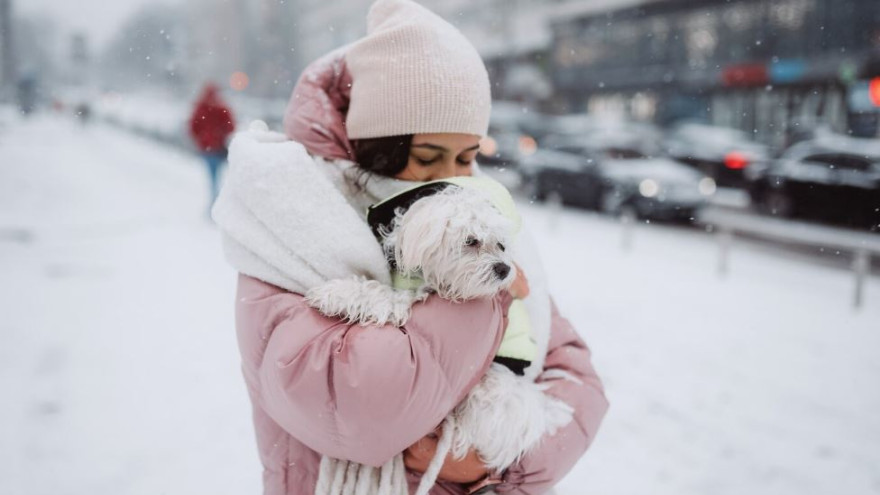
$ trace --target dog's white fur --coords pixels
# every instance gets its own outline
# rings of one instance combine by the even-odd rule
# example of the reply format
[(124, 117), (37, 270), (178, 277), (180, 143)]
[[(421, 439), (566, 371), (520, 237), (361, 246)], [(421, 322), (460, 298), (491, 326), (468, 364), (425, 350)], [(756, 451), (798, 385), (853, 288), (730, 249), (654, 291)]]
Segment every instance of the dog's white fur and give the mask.
[(568, 404), (543, 393), (549, 386), (520, 377), (502, 365), (493, 363), (482, 379), (452, 413), (456, 421), (452, 449), (453, 456), (462, 459), (470, 447), (476, 449), (485, 465), (491, 470), (501, 471), (518, 461), (529, 450), (537, 446), (545, 434), (551, 434), (571, 421), (574, 409)]
[[(403, 325), (409, 317), (413, 303), (423, 300), (432, 292), (453, 302), (493, 296), (502, 290), (507, 290), (516, 278), (516, 269), (507, 246), (512, 235), (512, 223), (479, 191), (461, 188), (449, 188), (436, 194), (417, 200), (407, 211), (398, 211), (390, 228), (383, 232), (382, 247), (394, 262), (399, 272), (407, 276), (421, 276), (424, 283), (415, 290), (398, 290), (379, 282), (360, 277), (329, 281), (308, 291), (306, 297), (309, 304), (324, 314), (363, 324), (384, 324)], [(519, 377), (501, 365), (493, 364), (481, 381), (455, 409), (446, 425), (454, 425), (451, 446), (453, 456), (461, 458), (473, 447), (489, 469), (502, 470), (510, 466), (548, 434), (571, 422), (573, 410), (569, 405), (542, 392), (547, 388), (529, 378)], [(511, 268), (502, 279), (496, 274), (494, 268), (500, 262)]]
[[(492, 296), (510, 287), (516, 277), (513, 260), (506, 247), (513, 233), (513, 223), (493, 206), (489, 199), (478, 191), (462, 188), (450, 188), (417, 201), (406, 211), (396, 216), (390, 228), (383, 233), (383, 249), (396, 263), (398, 272), (406, 276), (420, 275), (427, 285), (441, 297), (454, 302)], [(498, 278), (493, 267), (500, 262), (510, 269), (504, 278)]]
[[(409, 318), (412, 305), (434, 292), (445, 299), (457, 302), (493, 295), (510, 287), (516, 277), (515, 265), (505, 246), (512, 232), (512, 224), (479, 192), (455, 187), (418, 200), (407, 211), (399, 211), (390, 227), (382, 232), (382, 247), (403, 276), (420, 276), (424, 283), (415, 290), (400, 290), (361, 276), (332, 280), (311, 289), (306, 293), (306, 301), (324, 315), (340, 317), (352, 323), (402, 326)], [(510, 271), (502, 278), (498, 277), (493, 268), (499, 263), (507, 266)]]
[(397, 290), (386, 284), (360, 276), (350, 278), (331, 280), (308, 291), (306, 297), (308, 304), (327, 316), (338, 317), (350, 323), (403, 326), (410, 316), (412, 304), (425, 299), (431, 293), (425, 287), (415, 291), (407, 290)]

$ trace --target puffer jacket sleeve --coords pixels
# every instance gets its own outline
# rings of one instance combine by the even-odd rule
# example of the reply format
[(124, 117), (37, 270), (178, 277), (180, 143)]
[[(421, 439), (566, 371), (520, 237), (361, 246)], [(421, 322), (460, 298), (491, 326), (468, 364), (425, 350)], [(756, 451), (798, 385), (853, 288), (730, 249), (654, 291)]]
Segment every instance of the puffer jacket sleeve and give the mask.
[(537, 495), (545, 493), (567, 473), (582, 456), (594, 439), (608, 407), (603, 386), (591, 363), (591, 352), (567, 320), (561, 316), (554, 303), (552, 310), (551, 337), (542, 380), (552, 383), (550, 389), (545, 392), (560, 399), (574, 408), (574, 420), (565, 427), (542, 440), (541, 444), (503, 474), (504, 483), (496, 488), (496, 493), (504, 493)]
[(279, 425), (296, 439), (321, 454), (378, 467), (434, 429), (485, 373), (503, 334), (510, 297), (505, 293), (494, 298), (454, 304), (434, 296), (414, 306), (412, 316), (404, 327), (351, 325), (325, 317), (305, 304), (303, 297), (246, 276), (240, 276), (236, 318), (244, 371), (253, 399)]

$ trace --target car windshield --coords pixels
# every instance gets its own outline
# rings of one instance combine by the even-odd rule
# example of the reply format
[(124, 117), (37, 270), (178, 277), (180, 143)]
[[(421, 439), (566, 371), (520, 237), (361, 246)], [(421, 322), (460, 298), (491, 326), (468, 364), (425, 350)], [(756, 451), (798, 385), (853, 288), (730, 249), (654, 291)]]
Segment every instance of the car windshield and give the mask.
[(696, 142), (728, 143), (735, 142), (749, 141), (748, 136), (743, 132), (736, 129), (706, 125), (686, 124), (678, 128), (676, 134), (683, 136)]
[(629, 148), (609, 147), (602, 151), (605, 157), (614, 160), (635, 160), (648, 158), (645, 154), (637, 150)]
[(864, 171), (874, 167), (880, 166), (880, 157), (875, 156), (836, 152), (825, 152), (805, 156), (801, 161), (808, 163), (819, 164), (833, 168), (844, 170), (851, 170)]

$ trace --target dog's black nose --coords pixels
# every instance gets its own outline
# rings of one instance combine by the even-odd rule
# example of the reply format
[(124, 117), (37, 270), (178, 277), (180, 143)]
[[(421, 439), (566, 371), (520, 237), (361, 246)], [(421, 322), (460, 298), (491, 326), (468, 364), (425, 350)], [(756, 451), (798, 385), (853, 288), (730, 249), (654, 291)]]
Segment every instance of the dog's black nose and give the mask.
[(509, 274), (511, 267), (504, 263), (499, 262), (493, 266), (493, 270), (499, 279), (503, 279)]

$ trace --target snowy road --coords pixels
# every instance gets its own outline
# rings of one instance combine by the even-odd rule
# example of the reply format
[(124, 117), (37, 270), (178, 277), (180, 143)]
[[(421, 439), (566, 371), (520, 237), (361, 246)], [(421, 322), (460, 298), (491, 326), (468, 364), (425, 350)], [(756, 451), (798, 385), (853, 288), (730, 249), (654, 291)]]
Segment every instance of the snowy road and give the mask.
[[(222, 261), (217, 233), (203, 217), (207, 188), (198, 159), (105, 127), (82, 128), (65, 119), (42, 117), (26, 122), (0, 125), (0, 349), (0, 493), (12, 495), (258, 494), (260, 476), (232, 326), (233, 273)], [(588, 213), (565, 211), (555, 218), (549, 210), (523, 205), (523, 212), (537, 234), (558, 304), (593, 348), (596, 367), (605, 380), (612, 408), (592, 449), (560, 487), (560, 495), (880, 494), (880, 279), (869, 278), (863, 312), (850, 311), (851, 273), (743, 245), (734, 251), (730, 278), (715, 278), (715, 243), (697, 231), (640, 225), (632, 251), (621, 251), (619, 225)]]

